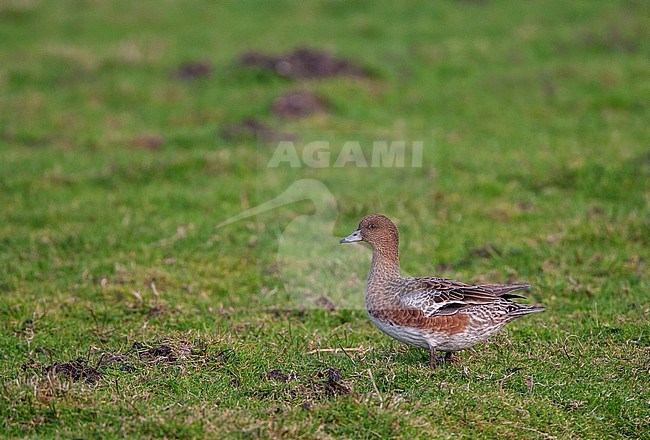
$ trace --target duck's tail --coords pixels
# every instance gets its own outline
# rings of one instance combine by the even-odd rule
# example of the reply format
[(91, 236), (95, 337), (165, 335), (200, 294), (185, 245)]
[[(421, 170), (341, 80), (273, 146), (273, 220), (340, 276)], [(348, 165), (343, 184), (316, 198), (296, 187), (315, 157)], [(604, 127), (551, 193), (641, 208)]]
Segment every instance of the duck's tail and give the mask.
[(531, 305), (518, 303), (510, 300), (517, 298), (524, 299), (527, 297), (514, 292), (520, 290), (529, 289), (531, 286), (527, 284), (487, 284), (476, 286), (498, 297), (508, 300), (507, 303), (508, 314), (511, 320), (512, 319), (532, 313), (542, 312), (546, 310), (546, 308), (542, 306)]
[(516, 293), (510, 293), (519, 290), (521, 290), (530, 288), (530, 285), (526, 284), (486, 284), (477, 286), (478, 287), (496, 296), (502, 297), (506, 299), (517, 298), (525, 298), (525, 297)]

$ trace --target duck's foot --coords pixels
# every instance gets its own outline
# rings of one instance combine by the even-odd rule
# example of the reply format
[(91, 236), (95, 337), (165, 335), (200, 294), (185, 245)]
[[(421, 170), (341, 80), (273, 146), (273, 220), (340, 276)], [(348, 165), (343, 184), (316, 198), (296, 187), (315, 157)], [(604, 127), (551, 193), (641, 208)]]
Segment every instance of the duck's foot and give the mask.
[(438, 360), (436, 356), (436, 350), (431, 348), (430, 349), (430, 353), (429, 366), (433, 369), (437, 368), (440, 364), (445, 365), (460, 362), (460, 357), (456, 356), (454, 352), (446, 352), (444, 358)]

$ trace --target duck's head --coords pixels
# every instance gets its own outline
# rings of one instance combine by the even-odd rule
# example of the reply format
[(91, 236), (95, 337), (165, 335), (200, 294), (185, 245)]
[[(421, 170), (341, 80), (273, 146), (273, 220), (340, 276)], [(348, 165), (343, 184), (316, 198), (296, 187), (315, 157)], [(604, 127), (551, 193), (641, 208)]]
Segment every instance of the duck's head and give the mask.
[(357, 229), (351, 234), (340, 240), (340, 243), (348, 243), (360, 241), (368, 242), (373, 248), (380, 247), (393, 246), (398, 244), (399, 238), (397, 226), (387, 217), (381, 214), (371, 214), (362, 218)]

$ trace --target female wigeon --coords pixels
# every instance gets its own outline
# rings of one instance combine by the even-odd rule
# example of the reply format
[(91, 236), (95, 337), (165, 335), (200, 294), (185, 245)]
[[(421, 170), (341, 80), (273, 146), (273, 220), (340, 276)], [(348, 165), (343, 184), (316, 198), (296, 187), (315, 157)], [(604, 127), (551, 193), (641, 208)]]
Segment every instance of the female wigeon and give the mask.
[(398, 250), (399, 236), (397, 226), (384, 215), (373, 214), (363, 217), (356, 231), (339, 241), (345, 243), (364, 241), (369, 243), (373, 251), (372, 262), (365, 292), (366, 306), (371, 319), (378, 328), (390, 336), (404, 343), (430, 350), (430, 367), (436, 367), (436, 350), (446, 352), (445, 361), (451, 360), (454, 352), (469, 348), (495, 334), (507, 323), (526, 314), (545, 311), (543, 307), (515, 303), (510, 298), (524, 298), (511, 292), (530, 287), (525, 284), (505, 284), (471, 285), (447, 279), (432, 277), (405, 278), (400, 275)]

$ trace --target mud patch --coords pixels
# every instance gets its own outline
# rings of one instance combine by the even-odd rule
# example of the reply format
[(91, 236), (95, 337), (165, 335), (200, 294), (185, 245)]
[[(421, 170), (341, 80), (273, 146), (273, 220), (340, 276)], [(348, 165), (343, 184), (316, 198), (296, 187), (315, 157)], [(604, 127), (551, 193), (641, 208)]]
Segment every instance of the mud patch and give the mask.
[(296, 48), (292, 53), (277, 56), (269, 55), (259, 52), (248, 52), (241, 55), (240, 64), (247, 67), (254, 67), (265, 70), (271, 71), (281, 76), (297, 79), (324, 78), (337, 76), (360, 77), (366, 77), (363, 69), (348, 59), (336, 57), (324, 51), (307, 47)]
[(317, 375), (321, 381), (316, 387), (324, 392), (327, 397), (339, 395), (344, 395), (350, 393), (350, 388), (344, 384), (342, 372), (335, 368), (328, 368), (320, 372)]
[(328, 368), (303, 375), (298, 375), (293, 372), (286, 372), (279, 369), (274, 369), (260, 375), (260, 378), (265, 380), (284, 383), (295, 382), (295, 384), (289, 391), (289, 395), (302, 401), (301, 406), (305, 409), (311, 409), (314, 402), (325, 399), (329, 399), (349, 394), (351, 389), (340, 370), (333, 367)]
[(473, 260), (481, 258), (485, 259), (503, 255), (503, 252), (495, 246), (491, 244), (488, 244), (482, 247), (472, 249), (467, 252), (466, 256), (456, 263), (446, 263), (444, 262), (440, 263), (436, 266), (438, 271), (444, 271), (453, 270), (470, 264)]
[(468, 252), (467, 257), (462, 260), (462, 261), (467, 263), (476, 258), (489, 258), (502, 255), (502, 252), (495, 246), (491, 244), (486, 244), (488, 245), (482, 247), (473, 249)]
[(140, 360), (149, 363), (175, 363), (179, 361), (186, 360), (191, 357), (193, 353), (191, 346), (181, 341), (173, 346), (167, 343), (160, 343), (149, 345), (137, 342), (132, 345), (132, 353)]
[(169, 345), (165, 344), (161, 344), (161, 345), (154, 347), (148, 349), (143, 352), (140, 352), (140, 358), (153, 358), (153, 359), (162, 357), (171, 358), (173, 359), (172, 354), (172, 349)]
[(279, 369), (275, 369), (269, 371), (261, 376), (261, 378), (266, 378), (264, 379), (281, 382), (286, 382), (290, 380), (296, 379), (297, 377), (295, 373), (289, 372), (291, 373), (286, 373)]
[(297, 141), (297, 135), (279, 130), (273, 128), (254, 118), (247, 118), (240, 122), (227, 124), (220, 130), (220, 137), (227, 141), (259, 141), (265, 144), (269, 144), (281, 141)]
[(108, 368), (113, 368), (125, 372), (134, 372), (138, 369), (132, 357), (119, 353), (114, 353), (106, 352), (101, 355), (98, 366), (97, 368), (101, 370)]
[(103, 373), (99, 371), (94, 367), (88, 365), (88, 360), (80, 358), (76, 359), (76, 360), (64, 363), (56, 363), (52, 365), (44, 367), (43, 370), (46, 374), (53, 373), (58, 376), (62, 376), (73, 381), (85, 381), (89, 383), (94, 383), (103, 376)]
[[(136, 342), (126, 351), (106, 352), (96, 355), (91, 358), (78, 358), (71, 361), (60, 363), (53, 363), (49, 365), (39, 365), (34, 359), (30, 359), (25, 363), (21, 365), (21, 369), (25, 372), (38, 377), (53, 375), (60, 379), (65, 379), (76, 382), (94, 383), (103, 377), (109, 369), (132, 373), (156, 364), (196, 363), (205, 363), (214, 361), (205, 351), (182, 340), (164, 340), (151, 344)], [(231, 352), (231, 350), (225, 350), (216, 355), (220, 360), (222, 353)]]
[(275, 99), (272, 103), (271, 110), (274, 115), (284, 119), (298, 118), (317, 113), (326, 113), (329, 109), (329, 104), (325, 101), (311, 92), (303, 90), (293, 90), (285, 93)]
[(322, 295), (316, 299), (315, 304), (317, 307), (323, 310), (331, 311), (335, 311), (336, 310), (336, 306), (334, 302), (326, 296)]
[(314, 408), (314, 403), (319, 401), (332, 399), (342, 396), (347, 395), (351, 392), (351, 388), (346, 382), (340, 370), (336, 368), (329, 367), (314, 374), (306, 378), (295, 390), (294, 394), (302, 400), (301, 407), (305, 410), (310, 410)]
[(134, 148), (152, 150), (156, 150), (160, 149), (165, 142), (165, 138), (163, 136), (154, 134), (148, 134), (146, 135), (141, 135), (136, 137), (131, 140), (131, 146)]
[(170, 76), (174, 79), (181, 80), (190, 80), (207, 76), (212, 72), (212, 67), (210, 63), (206, 61), (196, 61), (184, 64), (183, 64), (171, 72)]
[(436, 268), (438, 272), (442, 272), (454, 270), (456, 267), (456, 265), (452, 263), (443, 262), (436, 264)]

